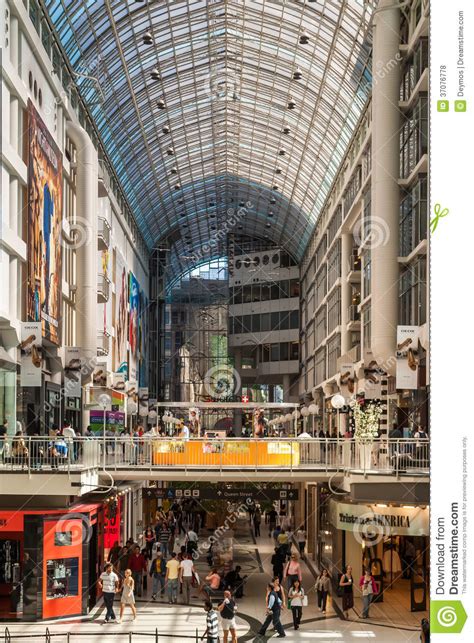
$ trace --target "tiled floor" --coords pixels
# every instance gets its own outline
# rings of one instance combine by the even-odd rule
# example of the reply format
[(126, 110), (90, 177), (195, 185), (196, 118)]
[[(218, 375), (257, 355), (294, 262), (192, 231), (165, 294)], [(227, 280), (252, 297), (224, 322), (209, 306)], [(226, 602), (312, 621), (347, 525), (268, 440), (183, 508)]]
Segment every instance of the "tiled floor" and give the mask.
[[(63, 622), (35, 624), (8, 624), (10, 634), (15, 635), (14, 642), (31, 640), (29, 636), (45, 631), (46, 624), (51, 633), (60, 635), (51, 640), (56, 643), (66, 643), (68, 631), (72, 642), (99, 642), (104, 643), (108, 640), (121, 643), (134, 641), (172, 643), (180, 641), (196, 641), (196, 634), (201, 635), (205, 627), (205, 616), (200, 599), (194, 599), (191, 606), (179, 605), (171, 606), (164, 602), (152, 602), (147, 596), (137, 602), (138, 618), (133, 623), (131, 613), (127, 614), (122, 624), (103, 624), (103, 609), (101, 605), (86, 617)], [(342, 621), (337, 617), (329, 600), (327, 616), (322, 615), (317, 608), (313, 587), (314, 579), (308, 568), (304, 567), (303, 584), (308, 594), (310, 604), (304, 609), (301, 627), (297, 632), (293, 630), (291, 614), (287, 609), (282, 611), (282, 621), (288, 639), (296, 641), (355, 642), (360, 639), (394, 643), (419, 641), (418, 614), (412, 625), (407, 610), (403, 609), (400, 596), (393, 595), (389, 603), (384, 603), (382, 607), (374, 606), (373, 617), (368, 621), (358, 621), (355, 612), (353, 621)], [(239, 642), (259, 640), (255, 633), (265, 615), (265, 587), (271, 572), (270, 560), (273, 550), (273, 542), (264, 531), (256, 543), (250, 533), (246, 522), (240, 521), (236, 531), (238, 542), (235, 551), (235, 558), (248, 578), (244, 597), (238, 601), (238, 615), (237, 622)], [(196, 565), (201, 575), (209, 569), (204, 556)], [(275, 634), (269, 630), (267, 639)], [(19, 640), (15, 637), (19, 634), (24, 635)]]

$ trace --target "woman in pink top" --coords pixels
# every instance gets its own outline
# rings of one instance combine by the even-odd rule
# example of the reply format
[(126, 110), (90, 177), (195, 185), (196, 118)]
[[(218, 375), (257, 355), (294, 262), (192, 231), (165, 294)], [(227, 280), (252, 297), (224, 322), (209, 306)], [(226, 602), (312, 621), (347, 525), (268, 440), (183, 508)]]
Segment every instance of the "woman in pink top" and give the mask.
[(219, 590), (221, 582), (221, 578), (218, 573), (216, 568), (213, 568), (210, 574), (206, 576), (205, 581), (207, 582), (200, 588), (206, 598), (209, 598), (215, 591)]
[(292, 553), (291, 557), (285, 568), (284, 577), (287, 581), (288, 589), (289, 589), (295, 580), (302, 581), (302, 576), (301, 567), (296, 553)]

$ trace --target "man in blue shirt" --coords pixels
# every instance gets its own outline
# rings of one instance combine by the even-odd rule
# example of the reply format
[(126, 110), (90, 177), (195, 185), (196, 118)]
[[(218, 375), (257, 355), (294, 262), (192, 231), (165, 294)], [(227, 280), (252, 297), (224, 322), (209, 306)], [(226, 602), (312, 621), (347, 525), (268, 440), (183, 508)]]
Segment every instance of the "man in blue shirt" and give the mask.
[(275, 591), (274, 584), (270, 584), (268, 587), (269, 591), (267, 599), (267, 616), (258, 633), (260, 636), (264, 636), (269, 625), (272, 621), (274, 627), (278, 634), (278, 638), (286, 637), (283, 627), (280, 620), (282, 601), (277, 592)]

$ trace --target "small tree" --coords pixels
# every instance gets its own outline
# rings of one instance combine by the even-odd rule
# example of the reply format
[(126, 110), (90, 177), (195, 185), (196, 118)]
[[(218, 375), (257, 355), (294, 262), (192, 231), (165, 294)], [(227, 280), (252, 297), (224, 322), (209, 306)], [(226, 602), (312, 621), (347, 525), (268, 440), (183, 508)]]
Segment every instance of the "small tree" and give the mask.
[(365, 409), (363, 409), (360, 403), (356, 402), (353, 406), (353, 411), (355, 423), (355, 437), (358, 443), (363, 444), (372, 444), (375, 438), (377, 437), (379, 428), (379, 421), (382, 414), (382, 410), (379, 404), (371, 403), (367, 405)]

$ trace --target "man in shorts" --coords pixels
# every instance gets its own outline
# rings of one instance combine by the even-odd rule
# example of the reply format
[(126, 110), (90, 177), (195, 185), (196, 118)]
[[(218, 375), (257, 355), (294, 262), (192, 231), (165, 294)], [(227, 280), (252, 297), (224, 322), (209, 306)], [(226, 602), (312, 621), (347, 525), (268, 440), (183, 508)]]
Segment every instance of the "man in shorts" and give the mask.
[(220, 612), (223, 631), (223, 639), (224, 643), (228, 643), (228, 635), (230, 630), (231, 636), (231, 643), (237, 643), (236, 625), (235, 616), (236, 606), (231, 593), (229, 590), (224, 590), (224, 600), (219, 604), (217, 609)]

